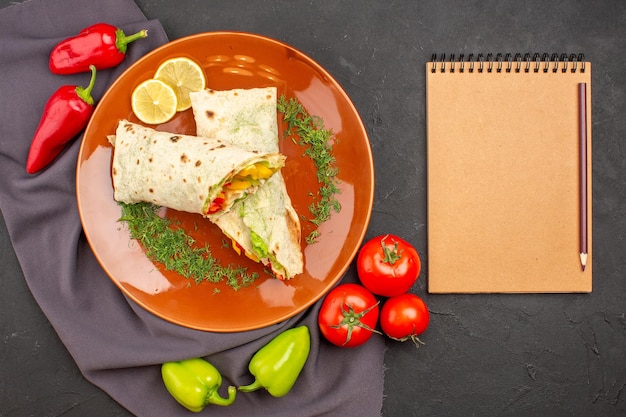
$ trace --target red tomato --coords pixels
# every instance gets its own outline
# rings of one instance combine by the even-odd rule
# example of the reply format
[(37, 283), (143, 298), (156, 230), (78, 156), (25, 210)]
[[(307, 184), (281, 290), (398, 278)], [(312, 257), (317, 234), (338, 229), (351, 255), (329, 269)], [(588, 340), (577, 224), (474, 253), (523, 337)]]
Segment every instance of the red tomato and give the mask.
[(421, 269), (421, 261), (418, 253), (412, 245), (399, 237), (392, 235), (377, 236), (370, 240), (361, 248), (357, 260), (357, 270), (360, 281), (371, 293), (386, 297), (391, 297), (405, 293), (409, 290), (418, 277)]
[(416, 343), (422, 343), (417, 336), (424, 332), (428, 327), (430, 319), (430, 314), (424, 301), (419, 297), (411, 293), (408, 293), (390, 298), (384, 303), (380, 313), (380, 322), (383, 332), (389, 337), (396, 340), (403, 341), (410, 339)]
[(325, 338), (335, 345), (343, 347), (353, 347), (361, 345), (369, 340), (373, 333), (380, 333), (375, 328), (379, 314), (379, 307), (376, 298), (365, 288), (356, 284), (349, 283), (339, 285), (329, 292), (322, 303), (318, 317), (318, 325)]

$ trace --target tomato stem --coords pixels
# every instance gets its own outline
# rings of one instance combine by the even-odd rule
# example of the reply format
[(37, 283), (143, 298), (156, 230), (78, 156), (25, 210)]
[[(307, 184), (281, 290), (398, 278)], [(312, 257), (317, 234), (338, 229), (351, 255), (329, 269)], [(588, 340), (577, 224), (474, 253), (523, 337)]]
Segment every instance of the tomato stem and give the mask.
[(421, 340), (417, 335), (411, 335), (410, 337), (411, 341), (415, 344), (416, 348), (419, 348), (420, 346), (421, 345), (425, 345), (426, 343)]
[(399, 246), (397, 241), (392, 242), (394, 243), (393, 249), (391, 249), (386, 245), (385, 241), (390, 235), (385, 235), (381, 240), (381, 246), (383, 251), (384, 257), (383, 262), (392, 265), (394, 265), (396, 261), (400, 260), (402, 257), (402, 251), (398, 251)]
[(376, 302), (376, 303), (364, 310), (359, 313), (356, 313), (351, 305), (346, 303), (341, 305), (341, 311), (344, 317), (342, 321), (335, 325), (329, 326), (337, 329), (342, 327), (343, 325), (347, 325), (348, 327), (346, 339), (343, 343), (344, 346), (351, 340), (353, 328), (355, 327), (359, 327), (372, 332), (373, 333), (382, 334), (382, 333), (361, 322), (361, 318), (379, 305), (380, 301)]
[(392, 339), (400, 342), (404, 342), (408, 340), (410, 340), (415, 344), (416, 348), (418, 348), (422, 345), (423, 345), (427, 344), (421, 340), (417, 335), (413, 334), (408, 336), (400, 338), (397, 338), (389, 336)]

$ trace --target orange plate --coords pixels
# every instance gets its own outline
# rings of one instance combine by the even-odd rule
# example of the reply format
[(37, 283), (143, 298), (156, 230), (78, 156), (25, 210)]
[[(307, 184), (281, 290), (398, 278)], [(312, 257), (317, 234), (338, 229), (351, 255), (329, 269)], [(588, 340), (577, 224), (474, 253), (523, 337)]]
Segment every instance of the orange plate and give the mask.
[[(345, 273), (362, 243), (371, 215), (374, 187), (373, 159), (365, 128), (354, 106), (344, 91), (328, 72), (310, 58), (286, 44), (257, 35), (231, 32), (213, 32), (194, 35), (168, 43), (141, 58), (116, 80), (99, 103), (84, 135), (77, 166), (77, 194), (79, 213), (88, 240), (97, 258), (114, 283), (129, 297), (148, 311), (170, 322), (196, 329), (219, 332), (245, 331), (278, 323), (304, 310), (324, 295)], [(305, 268), (303, 273), (286, 282), (269, 277), (260, 265), (224, 247), (224, 236), (218, 228), (201, 216), (165, 209), (165, 216), (178, 220), (199, 244), (209, 243), (213, 254), (224, 264), (242, 265), (262, 276), (251, 285), (236, 291), (224, 284), (203, 283), (198, 284), (149, 261), (140, 245), (129, 237), (126, 227), (118, 222), (122, 211), (114, 200), (110, 171), (112, 150), (106, 136), (113, 134), (119, 120), (124, 118), (140, 124), (131, 111), (130, 94), (138, 84), (152, 76), (161, 62), (176, 56), (186, 56), (195, 60), (204, 68), (208, 88), (221, 90), (225, 89), (276, 86), (280, 95), (297, 98), (310, 114), (322, 117), (325, 127), (332, 129), (337, 140), (333, 148), (338, 170), (341, 209), (319, 228), (321, 235), (317, 243), (306, 245), (304, 238), (314, 227), (307, 221), (302, 222)], [(280, 149), (288, 158), (283, 172), (294, 207), (300, 216), (311, 217), (308, 208), (312, 201), (311, 193), (319, 189), (314, 166), (310, 158), (302, 155), (304, 149), (290, 140), (280, 140)], [(196, 130), (192, 110), (179, 113), (168, 123), (154, 127), (159, 130), (194, 135)], [(281, 136), (285, 128), (279, 123)]]

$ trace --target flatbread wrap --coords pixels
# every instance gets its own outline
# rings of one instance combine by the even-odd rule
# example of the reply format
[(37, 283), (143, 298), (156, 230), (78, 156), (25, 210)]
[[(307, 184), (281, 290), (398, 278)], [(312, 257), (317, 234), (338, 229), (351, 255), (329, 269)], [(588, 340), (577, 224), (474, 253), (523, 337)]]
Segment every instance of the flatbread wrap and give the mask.
[(116, 201), (126, 203), (147, 202), (177, 210), (200, 214), (204, 216), (229, 211), (234, 203), (254, 193), (284, 165), (285, 157), (277, 152), (264, 152), (244, 150), (217, 138), (204, 138), (158, 131), (122, 119), (118, 124), (115, 136), (108, 138), (114, 146), (112, 166), (114, 197)]
[[(278, 279), (289, 279), (302, 272), (304, 263), (301, 245), (301, 227), (298, 215), (293, 207), (281, 171), (263, 184), (255, 194), (235, 204), (231, 211), (208, 216), (233, 241), (233, 248), (238, 252), (243, 251), (248, 257), (269, 267)], [(279, 152), (277, 116), (277, 92), (275, 86), (265, 88), (239, 89), (222, 91), (206, 90), (190, 94), (198, 136), (217, 138), (241, 148), (251, 151), (275, 153)]]

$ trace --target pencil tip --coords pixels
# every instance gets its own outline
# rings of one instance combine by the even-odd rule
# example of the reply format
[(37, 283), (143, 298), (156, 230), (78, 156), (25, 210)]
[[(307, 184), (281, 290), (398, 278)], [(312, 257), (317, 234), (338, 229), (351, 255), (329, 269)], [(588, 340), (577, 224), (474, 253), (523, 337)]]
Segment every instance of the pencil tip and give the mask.
[(585, 271), (587, 258), (587, 253), (581, 252), (580, 255), (580, 260), (583, 272)]

